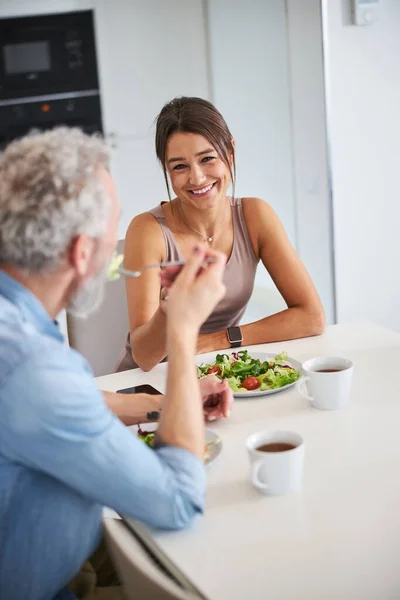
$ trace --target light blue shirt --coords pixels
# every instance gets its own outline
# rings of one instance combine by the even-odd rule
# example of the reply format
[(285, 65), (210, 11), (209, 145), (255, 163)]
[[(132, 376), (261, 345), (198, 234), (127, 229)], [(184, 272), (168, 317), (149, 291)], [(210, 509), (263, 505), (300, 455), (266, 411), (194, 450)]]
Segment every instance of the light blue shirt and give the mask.
[[(6, 589), (14, 600), (44, 598), (52, 598), (76, 572), (95, 546), (100, 534), (102, 505), (157, 527), (172, 529), (186, 526), (196, 514), (204, 510), (205, 470), (200, 459), (178, 447), (163, 447), (155, 451), (144, 445), (111, 413), (96, 385), (89, 366), (81, 355), (67, 346), (59, 330), (36, 297), (0, 269), (0, 598)], [(30, 579), (28, 589), (18, 578)]]

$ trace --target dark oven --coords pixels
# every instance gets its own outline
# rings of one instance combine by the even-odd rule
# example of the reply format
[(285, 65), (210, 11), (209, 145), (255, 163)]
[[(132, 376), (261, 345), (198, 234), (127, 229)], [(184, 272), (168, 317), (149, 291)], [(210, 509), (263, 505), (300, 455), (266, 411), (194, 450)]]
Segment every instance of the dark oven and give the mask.
[(44, 129), (59, 124), (78, 126), (89, 132), (102, 131), (100, 98), (96, 54), (93, 18), (93, 11), (79, 11), (75, 12), (15, 18), (0, 19), (0, 146), (24, 134), (32, 128)]

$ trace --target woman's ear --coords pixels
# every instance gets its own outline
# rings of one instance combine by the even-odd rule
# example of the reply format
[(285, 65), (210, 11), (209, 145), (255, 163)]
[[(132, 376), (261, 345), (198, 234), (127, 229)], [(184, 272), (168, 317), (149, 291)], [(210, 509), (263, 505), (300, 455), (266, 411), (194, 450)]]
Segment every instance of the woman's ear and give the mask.
[(231, 142), (233, 150), (230, 154), (229, 157), (231, 166), (233, 166), (234, 161), (235, 143), (235, 139), (233, 138), (232, 137)]

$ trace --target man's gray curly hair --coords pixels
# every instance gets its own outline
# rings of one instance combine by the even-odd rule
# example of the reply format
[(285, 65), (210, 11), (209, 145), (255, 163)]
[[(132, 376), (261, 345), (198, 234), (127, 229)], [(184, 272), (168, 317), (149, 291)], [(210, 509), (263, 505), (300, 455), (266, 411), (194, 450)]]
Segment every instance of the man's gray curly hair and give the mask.
[(43, 133), (32, 133), (10, 144), (0, 156), (0, 263), (12, 265), (31, 271), (42, 272), (56, 267), (73, 239), (81, 233), (98, 239), (105, 234), (111, 210), (111, 201), (95, 171), (109, 166), (109, 155), (105, 142), (98, 137), (87, 135), (77, 128), (58, 127)]

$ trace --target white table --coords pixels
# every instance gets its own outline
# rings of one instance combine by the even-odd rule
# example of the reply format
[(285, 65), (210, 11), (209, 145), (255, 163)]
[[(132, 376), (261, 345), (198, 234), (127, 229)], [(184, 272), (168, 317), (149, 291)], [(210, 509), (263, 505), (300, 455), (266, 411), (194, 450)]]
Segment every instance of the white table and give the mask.
[[(346, 324), (330, 327), (322, 337), (254, 347), (259, 351), (276, 352), (284, 350), (301, 361), (316, 355), (327, 354), (344, 356), (355, 362), (353, 390), (350, 406), (337, 412), (320, 411), (309, 406), (295, 389), (260, 399), (237, 400), (230, 420), (216, 423), (212, 427), (223, 439), (223, 453), (209, 471), (206, 513), (189, 530), (177, 533), (153, 532), (158, 544), (211, 600), (328, 600), (400, 599), (400, 334), (369, 324)], [(248, 460), (244, 445), (247, 434), (263, 428), (296, 430), (304, 437), (306, 444), (305, 472), (302, 492), (282, 497), (262, 497), (250, 486)], [(97, 378), (99, 388), (110, 391), (140, 383), (150, 383), (161, 391), (165, 390), (166, 364), (161, 364), (148, 374), (138, 370)]]

